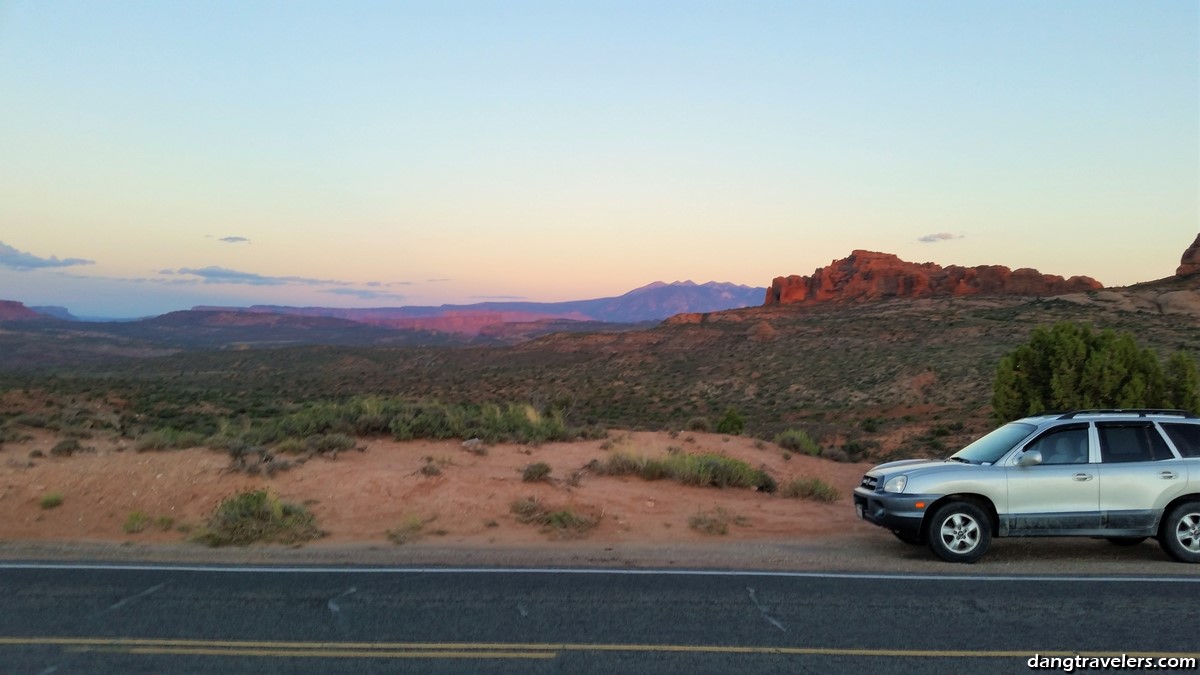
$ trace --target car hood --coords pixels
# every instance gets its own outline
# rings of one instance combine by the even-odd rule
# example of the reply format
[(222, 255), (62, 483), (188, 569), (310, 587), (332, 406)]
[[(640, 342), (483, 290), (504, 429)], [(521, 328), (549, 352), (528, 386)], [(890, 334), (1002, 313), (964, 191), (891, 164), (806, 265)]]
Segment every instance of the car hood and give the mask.
[(886, 476), (902, 472), (909, 472), (929, 467), (944, 467), (950, 464), (961, 464), (940, 459), (909, 459), (904, 460), (889, 462), (875, 466), (868, 473), (873, 475)]

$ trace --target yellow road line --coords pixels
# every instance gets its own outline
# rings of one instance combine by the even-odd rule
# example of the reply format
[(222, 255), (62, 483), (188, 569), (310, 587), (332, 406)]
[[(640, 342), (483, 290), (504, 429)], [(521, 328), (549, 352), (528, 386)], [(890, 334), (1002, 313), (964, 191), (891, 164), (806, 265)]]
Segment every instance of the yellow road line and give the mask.
[[(1035, 654), (1051, 657), (1071, 657), (1083, 652), (1055, 650), (954, 650), (755, 646), (556, 643), (446, 643), (254, 641), (135, 638), (36, 637), (0, 637), (0, 646), (61, 646), (77, 651), (97, 650), (142, 654), (169, 654), (267, 656), (367, 658), (552, 658), (561, 652), (705, 653), (722, 654), (927, 658), (1027, 658)], [(1084, 650), (1088, 658), (1137, 657), (1181, 657), (1200, 658), (1200, 652), (1093, 652)]]
[(97, 651), (141, 655), (217, 656), (279, 657), (294, 658), (313, 658), (398, 659), (402, 658), (417, 659), (551, 659), (558, 656), (557, 652), (551, 651), (400, 651), (333, 649), (276, 649), (176, 647), (72, 647), (70, 651), (78, 652)]

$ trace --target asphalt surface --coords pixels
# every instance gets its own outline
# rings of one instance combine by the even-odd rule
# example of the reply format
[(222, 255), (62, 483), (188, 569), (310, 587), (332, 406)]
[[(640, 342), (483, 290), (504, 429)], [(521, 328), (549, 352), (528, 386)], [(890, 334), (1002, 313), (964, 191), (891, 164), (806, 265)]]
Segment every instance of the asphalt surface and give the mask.
[(951, 575), (590, 569), (557, 570), (230, 567), (6, 563), (0, 566), (0, 671), (7, 673), (99, 673), (487, 672), (491, 673), (732, 672), (834, 673), (864, 670), (893, 673), (1026, 672), (1032, 656), (1197, 656), (1194, 621), (1200, 576), (1107, 576), (956, 574)]

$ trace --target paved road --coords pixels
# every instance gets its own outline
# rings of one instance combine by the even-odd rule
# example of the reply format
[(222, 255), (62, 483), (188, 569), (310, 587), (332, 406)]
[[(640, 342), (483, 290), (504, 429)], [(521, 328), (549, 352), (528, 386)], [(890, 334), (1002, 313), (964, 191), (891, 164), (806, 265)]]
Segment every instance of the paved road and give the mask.
[(7, 673), (188, 672), (194, 673), (371, 672), (848, 672), (1027, 672), (1025, 663), (1034, 653), (1196, 655), (1194, 599), (1200, 591), (1200, 577), (1093, 577), (1054, 579), (1035, 577), (623, 571), (617, 570), (282, 569), (120, 566), (97, 567), (0, 564), (0, 671)]

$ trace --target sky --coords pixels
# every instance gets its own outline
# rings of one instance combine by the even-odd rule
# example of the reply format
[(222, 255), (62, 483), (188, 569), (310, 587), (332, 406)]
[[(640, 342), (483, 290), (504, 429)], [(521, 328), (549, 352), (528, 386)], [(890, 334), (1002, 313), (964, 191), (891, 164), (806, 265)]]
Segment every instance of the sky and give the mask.
[(0, 0), (0, 297), (96, 317), (140, 317), (203, 305), (277, 304), (352, 307), (469, 303), (495, 299), (554, 301), (614, 296), (657, 280), (720, 281), (766, 287), (777, 276), (810, 273), (858, 249), (888, 252), (914, 262), (1022, 267), (1120, 285), (1170, 276), (1200, 229), (1200, 4), (1190, 0), (704, 1), (606, 0), (365, 2)]

